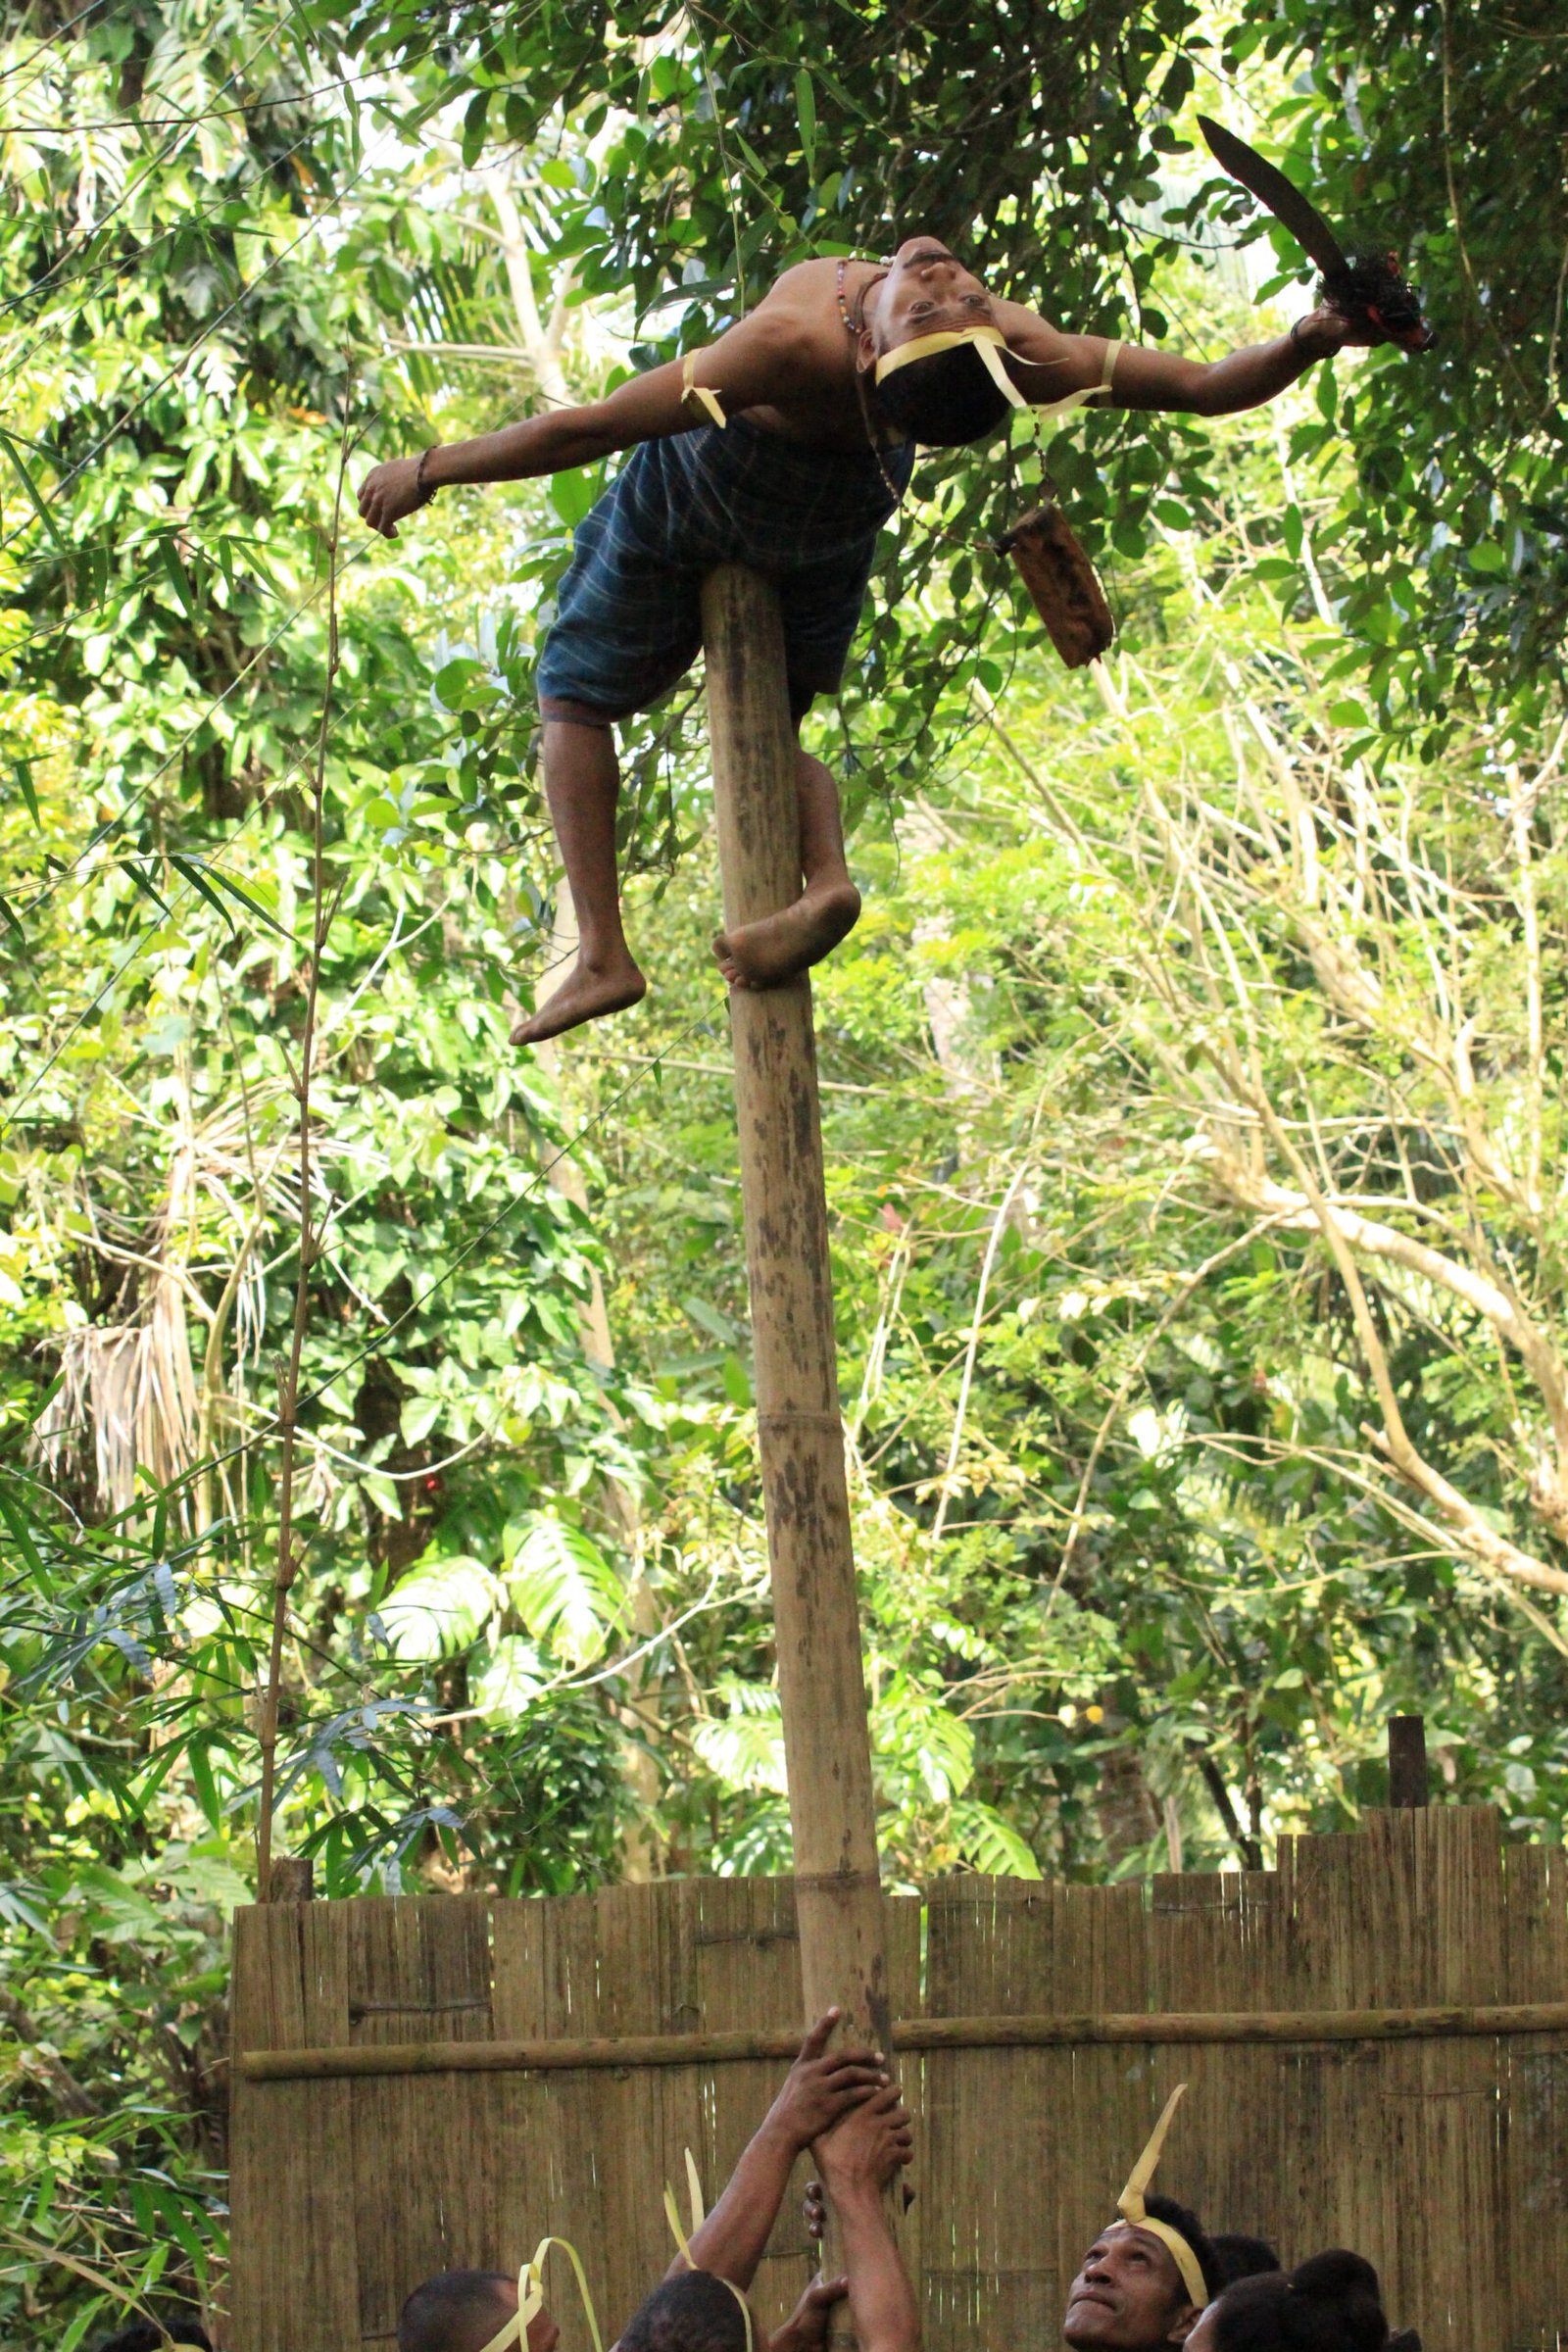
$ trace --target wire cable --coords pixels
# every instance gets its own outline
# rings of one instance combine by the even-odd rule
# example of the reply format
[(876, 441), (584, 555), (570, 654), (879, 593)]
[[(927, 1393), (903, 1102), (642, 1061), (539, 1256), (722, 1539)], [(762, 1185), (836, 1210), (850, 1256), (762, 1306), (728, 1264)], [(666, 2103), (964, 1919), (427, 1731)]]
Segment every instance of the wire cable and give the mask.
[(307, 104), (379, 75), (404, 72), (409, 64), (420, 62), (439, 43), (434, 40), (409, 58), (400, 58), (395, 65), (378, 65), (352, 75), (339, 76), (298, 92), (268, 98), (247, 99), (228, 106), (211, 107), (195, 113), (161, 117), (133, 115), (77, 122), (64, 119), (47, 122), (0, 122), (0, 135), (49, 135), (181, 126), (194, 127), (202, 122)]
[[(100, 220), (84, 232), (74, 247), (70, 245), (38, 285), (28, 290), (29, 297), (48, 281), (74, 250), (81, 250), (122, 211), (134, 193), (199, 124), (200, 117), (187, 119), (181, 129), (153, 157), (139, 176), (129, 182)], [(247, 54), (219, 87), (220, 94), (233, 84), (270, 43), (272, 36), (269, 35)]]
[(105, 0), (88, 0), (88, 4), (74, 16), (66, 20), (48, 35), (24, 59), (0, 72), (0, 81), (8, 80), (15, 74), (24, 71), (62, 38), (69, 31), (105, 4)]

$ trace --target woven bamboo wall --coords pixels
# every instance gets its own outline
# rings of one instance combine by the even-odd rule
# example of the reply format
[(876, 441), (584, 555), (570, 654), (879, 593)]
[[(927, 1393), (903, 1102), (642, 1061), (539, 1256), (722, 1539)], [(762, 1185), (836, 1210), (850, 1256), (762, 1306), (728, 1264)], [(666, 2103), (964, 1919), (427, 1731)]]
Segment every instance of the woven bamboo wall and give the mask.
[[(1377, 2263), (1396, 2322), (1421, 2328), (1429, 2352), (1568, 2352), (1568, 2032), (1401, 2040), (1075, 2044), (910, 2051), (900, 2068), (920, 2126), (908, 2252), (922, 2274), (928, 2352), (999, 2352), (1056, 2343), (1066, 2287), (1172, 2082), (1191, 2082), (1159, 2184), (1195, 2204), (1209, 2226), (1265, 2232), (1291, 2261), (1331, 2242), (1353, 2245)], [(452, 2265), (514, 2269), (547, 2230), (581, 2247), (608, 2336), (663, 2270), (670, 2254), (659, 2191), (690, 2144), (713, 2195), (781, 2077), (781, 2062), (250, 2082), (235, 2063), (232, 2340), (239, 2352), (359, 2352), (392, 2343), (401, 2299), (423, 2276)], [(1500, 1841), (1490, 1810), (1438, 1808), (1371, 1815), (1363, 1835), (1290, 1841), (1275, 1874), (1173, 1876), (1109, 1888), (959, 1879), (888, 1903), (896, 2018), (1147, 2013), (1182, 2012), (1340, 2011), (1568, 2001), (1568, 1856)], [(270, 1906), (236, 1921), (234, 2051), (798, 2028), (801, 2004), (790, 1883), (706, 1880), (612, 1889), (592, 1897), (512, 1903), (449, 1897)], [(782, 2315), (807, 2276), (807, 2244), (792, 2196), (758, 2285), (764, 2316)], [(586, 2333), (558, 2282), (566, 2352), (585, 2352)]]

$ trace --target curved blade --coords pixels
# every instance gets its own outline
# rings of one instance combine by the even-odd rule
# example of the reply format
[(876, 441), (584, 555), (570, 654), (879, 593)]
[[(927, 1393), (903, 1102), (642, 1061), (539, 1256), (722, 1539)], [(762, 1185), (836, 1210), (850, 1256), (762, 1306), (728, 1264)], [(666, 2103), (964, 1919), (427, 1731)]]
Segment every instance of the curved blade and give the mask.
[(1324, 272), (1343, 270), (1347, 266), (1346, 256), (1332, 227), (1311, 202), (1280, 171), (1240, 138), (1201, 114), (1197, 121), (1211, 153), (1224, 170), (1246, 187), (1275, 215)]

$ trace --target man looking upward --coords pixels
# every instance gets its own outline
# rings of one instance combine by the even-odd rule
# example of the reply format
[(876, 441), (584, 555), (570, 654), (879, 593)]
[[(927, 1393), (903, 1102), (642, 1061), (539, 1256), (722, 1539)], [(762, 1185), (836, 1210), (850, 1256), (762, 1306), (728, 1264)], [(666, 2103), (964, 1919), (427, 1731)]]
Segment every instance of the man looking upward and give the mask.
[[(1072, 2352), (1173, 2352), (1195, 2328), (1206, 2302), (1226, 2284), (1224, 2269), (1194, 2214), (1167, 2197), (1149, 2196), (1147, 2215), (1162, 2227), (1161, 2233), (1123, 2219), (1115, 2222), (1096, 2238), (1069, 2289), (1061, 2335)], [(1169, 2242), (1171, 2234), (1181, 2239), (1186, 2259), (1180, 2261)]]
[[(579, 925), (577, 965), (545, 1006), (514, 1028), (514, 1043), (530, 1044), (639, 1002), (647, 986), (622, 931), (614, 850), (618, 772), (612, 727), (668, 692), (701, 649), (701, 581), (719, 564), (743, 563), (775, 582), (782, 609), (791, 712), (797, 728), (815, 695), (835, 690), (860, 611), (878, 533), (907, 484), (916, 446), (951, 447), (993, 437), (1014, 406), (1099, 398), (1123, 409), (1223, 416), (1263, 404), (1343, 344), (1378, 338), (1332, 308), (1310, 312), (1285, 336), (1207, 364), (1060, 329), (1030, 308), (996, 296), (934, 237), (912, 236), (886, 262), (811, 260), (785, 270), (755, 310), (707, 349), (633, 377), (606, 398), (375, 466), (359, 495), (363, 519), (386, 536), (444, 485), (525, 479), (593, 464), (621, 449), (635, 453), (581, 525), (538, 668), (545, 790)], [(825, 766), (797, 750), (803, 894), (788, 909), (714, 940), (716, 957), (731, 987), (776, 986), (827, 954), (856, 922), (860, 903), (846, 863), (837, 790)]]

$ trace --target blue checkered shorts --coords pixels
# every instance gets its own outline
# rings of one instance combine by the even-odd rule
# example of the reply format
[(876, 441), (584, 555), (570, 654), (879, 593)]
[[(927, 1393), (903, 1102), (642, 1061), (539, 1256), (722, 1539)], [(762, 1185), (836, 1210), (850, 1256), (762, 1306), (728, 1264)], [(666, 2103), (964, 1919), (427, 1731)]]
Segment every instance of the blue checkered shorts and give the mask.
[[(792, 710), (798, 716), (815, 695), (835, 690), (858, 619), (880, 527), (896, 505), (873, 451), (847, 453), (792, 443), (736, 417), (723, 430), (713, 425), (640, 444), (575, 533), (575, 549), (537, 668), (541, 713), (608, 722), (646, 708), (669, 690), (690, 666), (701, 647), (700, 588), (707, 573), (723, 563), (743, 563), (775, 582), (781, 602)], [(915, 452), (907, 443), (883, 454), (893, 482), (906, 483)]]

